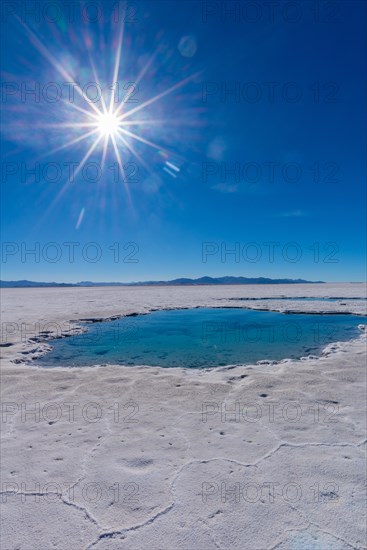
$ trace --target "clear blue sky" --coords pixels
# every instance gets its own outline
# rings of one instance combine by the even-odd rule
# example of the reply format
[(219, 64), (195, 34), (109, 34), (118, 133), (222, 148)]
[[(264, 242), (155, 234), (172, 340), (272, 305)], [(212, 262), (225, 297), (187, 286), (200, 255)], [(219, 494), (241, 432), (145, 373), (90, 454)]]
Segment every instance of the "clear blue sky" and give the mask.
[[(366, 10), (365, 2), (312, 2), (307, 0), (286, 12), (282, 1), (272, 15), (261, 1), (257, 12), (245, 9), (247, 2), (131, 2), (127, 13), (112, 11), (114, 3), (103, 2), (100, 12), (83, 13), (77, 3), (74, 14), (61, 2), (59, 12), (2, 14), (2, 95), (3, 117), (2, 146), (2, 233), (3, 247), (2, 280), (26, 279), (42, 281), (123, 281), (230, 275), (304, 278), (330, 281), (365, 280), (366, 80), (365, 74)], [(59, 149), (88, 131), (80, 125), (92, 119), (79, 109), (94, 113), (90, 103), (77, 94), (71, 106), (67, 76), (84, 87), (95, 80), (91, 59), (108, 105), (122, 20), (126, 20), (118, 74), (119, 97), (131, 92), (130, 102), (124, 104), (120, 114), (136, 108), (187, 78), (185, 83), (130, 116), (135, 125), (122, 127), (140, 138), (124, 133), (125, 143), (116, 143), (129, 182), (116, 181), (116, 156), (111, 138), (107, 146), (105, 163), (98, 181), (92, 181), (103, 154), (103, 140), (98, 143), (86, 162), (87, 174), (80, 170), (74, 182), (67, 182), (71, 162), (78, 166), (100, 133)], [(40, 176), (26, 175), (24, 169), (40, 169)], [(39, 86), (39, 99), (25, 91)], [(232, 5), (239, 5), (240, 13), (225, 13)], [(266, 243), (276, 243), (273, 258)], [(63, 96), (51, 102), (58, 90)], [(26, 254), (26, 249), (36, 249), (36, 254)], [(237, 254), (226, 254), (232, 248)]]

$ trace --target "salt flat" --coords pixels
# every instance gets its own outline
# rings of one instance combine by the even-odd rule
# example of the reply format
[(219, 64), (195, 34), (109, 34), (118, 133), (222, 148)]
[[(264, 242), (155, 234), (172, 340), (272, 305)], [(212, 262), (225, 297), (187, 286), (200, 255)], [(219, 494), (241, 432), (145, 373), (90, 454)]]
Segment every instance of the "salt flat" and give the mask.
[[(365, 313), (365, 301), (309, 302), (292, 301), (292, 297), (327, 297), (354, 298), (366, 296), (364, 284), (317, 284), (313, 285), (290, 285), (190, 287), (141, 287), (2, 289), (2, 489), (3, 549), (53, 548), (57, 549), (192, 550), (335, 549), (366, 548), (364, 500), (366, 428), (366, 350), (364, 332), (354, 341), (329, 345), (320, 358), (271, 364), (202, 370), (109, 366), (74, 369), (43, 369), (22, 363), (36, 357), (49, 337), (76, 329), (72, 321), (106, 318), (164, 308), (208, 306), (213, 307), (233, 306), (280, 311)], [(290, 300), (236, 301), (231, 298), (262, 298), (287, 296)]]

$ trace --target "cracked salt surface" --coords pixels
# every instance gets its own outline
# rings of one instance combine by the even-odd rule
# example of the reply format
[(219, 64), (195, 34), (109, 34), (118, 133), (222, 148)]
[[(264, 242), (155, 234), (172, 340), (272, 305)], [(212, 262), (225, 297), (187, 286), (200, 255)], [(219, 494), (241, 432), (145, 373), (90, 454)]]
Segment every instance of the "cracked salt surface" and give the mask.
[[(19, 333), (8, 337), (13, 345), (2, 349), (2, 401), (16, 403), (2, 429), (2, 483), (17, 483), (17, 491), (4, 487), (2, 546), (7, 549), (54, 548), (60, 549), (81, 548), (140, 550), (200, 550), (327, 549), (340, 550), (365, 548), (365, 513), (364, 500), (366, 429), (365, 425), (366, 379), (366, 342), (364, 333), (357, 340), (330, 344), (320, 358), (269, 365), (223, 368), (211, 370), (108, 366), (103, 368), (45, 369), (11, 362), (25, 348)], [(267, 295), (274, 296), (274, 290), (256, 287), (229, 288), (111, 289), (10, 289), (2, 292), (7, 322), (26, 322), (29, 337), (37, 337), (36, 323), (41, 319), (62, 324), (78, 317), (98, 318), (165, 307), (218, 307), (221, 298)], [(364, 296), (363, 285), (340, 284), (277, 288), (278, 294), (297, 295)], [(100, 420), (90, 421), (81, 414), (84, 404), (98, 403), (103, 414)], [(327, 307), (364, 315), (362, 300), (341, 306), (332, 302)], [(63, 414), (50, 424), (45, 405), (59, 404)], [(22, 419), (22, 402), (29, 412), (39, 402), (42, 411), (38, 422), (31, 414)], [(300, 486), (302, 495), (285, 499), (284, 487)], [(64, 403), (80, 403), (71, 422)], [(100, 500), (85, 492), (88, 485), (102, 488)], [(139, 405), (131, 423), (125, 420), (132, 411), (123, 407), (132, 402)], [(264, 483), (274, 483), (274, 502), (270, 502)], [(238, 482), (243, 490), (238, 502), (230, 498)], [(297, 306), (310, 310), (320, 309), (319, 304), (299, 302)], [(44, 492), (53, 492), (60, 486), (63, 496), (47, 495), (55, 501), (45, 499)], [(288, 305), (272, 301), (271, 309)], [(223, 502), (221, 484), (229, 491)], [(133, 499), (130, 483), (139, 488)], [(115, 403), (119, 404), (120, 417), (115, 418)], [(250, 489), (261, 488), (259, 499)], [(78, 315), (70, 315), (78, 301)], [(21, 302), (24, 306), (21, 318), (17, 306)], [(120, 487), (119, 499), (112, 488)]]

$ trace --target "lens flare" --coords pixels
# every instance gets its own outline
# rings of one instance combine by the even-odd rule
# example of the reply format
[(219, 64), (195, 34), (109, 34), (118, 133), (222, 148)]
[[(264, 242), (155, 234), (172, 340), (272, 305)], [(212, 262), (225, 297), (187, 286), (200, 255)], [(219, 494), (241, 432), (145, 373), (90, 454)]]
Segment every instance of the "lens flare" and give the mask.
[(115, 113), (101, 113), (98, 117), (96, 124), (101, 136), (106, 137), (111, 137), (117, 134), (120, 127), (120, 121), (118, 117), (117, 117)]
[[(111, 183), (111, 169), (113, 169), (113, 184), (117, 182), (122, 184), (126, 192), (128, 206), (132, 209), (131, 184), (136, 182), (131, 177), (131, 166), (137, 161), (136, 170), (143, 168), (143, 173), (156, 176), (152, 154), (160, 160), (159, 168), (173, 178), (177, 177), (180, 171), (178, 157), (172, 150), (172, 141), (166, 138), (172, 135), (172, 128), (178, 128), (182, 125), (191, 124), (192, 117), (187, 115), (186, 107), (179, 113), (170, 111), (167, 115), (162, 107), (156, 104), (191, 83), (196, 81), (202, 71), (193, 73), (170, 85), (163, 77), (166, 86), (157, 88), (157, 81), (152, 79), (154, 63), (160, 50), (158, 46), (139, 66), (140, 69), (135, 80), (131, 80), (132, 69), (126, 61), (127, 56), (123, 54), (123, 46), (127, 47), (128, 40), (124, 43), (124, 24), (118, 26), (116, 38), (113, 43), (113, 57), (104, 57), (93, 50), (93, 41), (86, 32), (82, 40), (88, 54), (89, 63), (78, 66), (76, 54), (66, 62), (61, 60), (61, 56), (55, 56), (34, 30), (21, 19), (17, 17), (19, 23), (29, 38), (31, 44), (54, 69), (53, 77), (68, 85), (68, 96), (60, 96), (60, 109), (53, 105), (53, 111), (44, 123), (36, 123), (39, 129), (49, 129), (58, 136), (49, 141), (55, 142), (56, 147), (44, 149), (37, 161), (61, 151), (72, 151), (80, 157), (79, 162), (73, 162), (73, 169), (69, 173), (44, 215), (48, 215), (69, 189), (83, 171), (88, 159), (100, 157), (100, 173), (104, 175), (105, 166), (109, 170), (104, 181)], [(85, 87), (77, 76), (78, 70), (84, 79), (90, 72), (94, 79)], [(90, 84), (97, 93), (93, 99), (89, 98), (86, 90)], [(144, 81), (142, 98), (139, 89), (140, 81)], [(77, 225), (81, 224), (84, 214), (84, 210), (80, 215)], [(156, 93), (149, 93), (150, 85)], [(115, 191), (114, 185), (110, 185), (109, 189)], [(100, 186), (98, 191), (106, 187)]]

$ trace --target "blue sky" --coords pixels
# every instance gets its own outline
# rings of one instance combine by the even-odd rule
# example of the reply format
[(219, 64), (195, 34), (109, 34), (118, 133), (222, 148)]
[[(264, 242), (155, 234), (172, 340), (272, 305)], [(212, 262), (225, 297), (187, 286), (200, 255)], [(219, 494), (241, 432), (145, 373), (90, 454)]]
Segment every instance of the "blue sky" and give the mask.
[[(66, 3), (59, 3), (59, 12), (2, 14), (2, 94), (3, 117), (2, 146), (2, 278), (53, 281), (128, 281), (228, 275), (307, 278), (312, 280), (345, 281), (365, 280), (365, 150), (366, 103), (365, 56), (366, 8), (365, 2), (320, 2), (318, 14), (314, 2), (279, 3), (272, 15), (261, 2), (254, 2), (259, 11), (245, 10), (246, 2), (129, 2), (126, 12), (113, 10), (116, 3), (103, 2), (99, 10), (85, 14), (78, 3), (72, 15)], [(71, 105), (67, 76), (85, 90), (88, 83), (97, 82), (108, 104), (123, 18), (125, 23), (117, 82), (123, 103), (121, 113), (136, 109), (129, 119), (136, 125), (122, 127), (129, 133), (117, 146), (127, 182), (116, 176), (117, 158), (110, 138), (102, 170), (103, 140), (98, 143), (73, 182), (67, 181), (72, 162), (77, 170), (99, 133), (64, 147), (87, 130), (77, 125), (92, 119), (79, 109), (94, 113), (91, 103), (101, 109), (101, 103), (76, 97)], [(173, 87), (157, 101), (143, 104)], [(53, 101), (55, 90), (61, 91), (61, 97)], [(39, 177), (25, 170), (39, 170)], [(241, 11), (226, 14), (234, 6)], [(24, 92), (36, 88), (36, 96)]]

